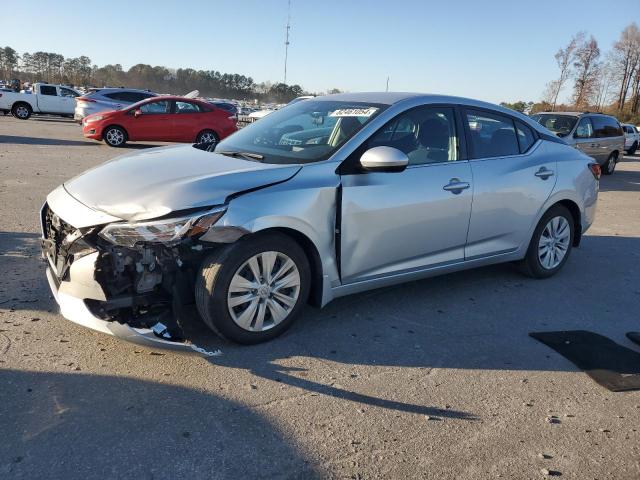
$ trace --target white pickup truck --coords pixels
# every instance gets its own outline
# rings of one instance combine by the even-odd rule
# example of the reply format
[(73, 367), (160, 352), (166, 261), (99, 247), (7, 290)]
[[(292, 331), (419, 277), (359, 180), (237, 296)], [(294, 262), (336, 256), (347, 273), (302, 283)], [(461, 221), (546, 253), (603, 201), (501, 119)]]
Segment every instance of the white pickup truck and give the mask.
[(75, 98), (81, 95), (80, 93), (70, 88), (58, 85), (39, 83), (34, 83), (32, 93), (21, 93), (0, 91), (0, 111), (9, 111), (17, 118), (23, 120), (28, 120), (33, 113), (58, 115), (65, 116), (73, 116), (76, 103)]

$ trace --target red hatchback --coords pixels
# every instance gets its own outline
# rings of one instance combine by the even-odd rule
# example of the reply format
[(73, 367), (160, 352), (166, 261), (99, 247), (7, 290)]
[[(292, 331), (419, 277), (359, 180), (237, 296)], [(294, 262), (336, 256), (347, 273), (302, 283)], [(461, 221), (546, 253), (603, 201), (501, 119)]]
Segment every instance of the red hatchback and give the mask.
[(84, 118), (82, 123), (84, 136), (98, 141), (103, 140), (112, 147), (121, 147), (128, 141), (152, 141), (192, 143), (215, 142), (223, 139), (236, 131), (236, 118), (229, 112), (202, 101), (183, 97), (162, 96), (146, 99), (121, 110), (97, 113)]

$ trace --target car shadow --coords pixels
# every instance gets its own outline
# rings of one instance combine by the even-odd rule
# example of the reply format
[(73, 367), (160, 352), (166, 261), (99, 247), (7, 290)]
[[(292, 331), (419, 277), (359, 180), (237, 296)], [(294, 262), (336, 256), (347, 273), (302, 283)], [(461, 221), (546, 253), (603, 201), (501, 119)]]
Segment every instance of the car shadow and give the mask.
[[(321, 310), (307, 307), (290, 330), (275, 340), (255, 346), (240, 346), (223, 341), (208, 330), (195, 314), (184, 334), (189, 341), (207, 350), (222, 349), (223, 356), (209, 358), (216, 367), (249, 371), (256, 376), (316, 393), (362, 404), (438, 417), (465, 420), (475, 420), (474, 413), (422, 404), (409, 404), (396, 399), (363, 394), (325, 379), (315, 379), (305, 371), (290, 365), (288, 360), (300, 357), (314, 358), (333, 369), (353, 371), (370, 367), (381, 369), (413, 368), (426, 379), (435, 369), (465, 369), (472, 375), (474, 370), (543, 371), (578, 371), (571, 363), (528, 336), (531, 331), (592, 330), (631, 348), (636, 348), (624, 335), (627, 331), (638, 330), (636, 311), (640, 298), (640, 269), (629, 269), (629, 262), (640, 253), (640, 238), (612, 236), (586, 236), (560, 273), (546, 280), (524, 278), (511, 264), (499, 265), (422, 280), (336, 299)], [(14, 276), (1, 280), (0, 308), (55, 310), (36, 250), (38, 236), (29, 234), (1, 233), (0, 238), (0, 270), (15, 272)]]
[(640, 171), (636, 171), (616, 169), (616, 170), (611, 176), (603, 176), (600, 181), (600, 191), (604, 192), (615, 191), (636, 192), (640, 192)]
[(78, 373), (28, 372), (5, 369), (0, 371), (0, 403), (3, 413), (0, 417), (0, 429), (3, 433), (3, 440), (0, 444), (0, 477), (16, 479), (55, 478), (73, 479), (106, 478), (148, 478), (161, 479), (184, 478), (320, 478), (321, 474), (304, 453), (289, 440), (288, 436), (265, 418), (247, 407), (212, 394), (183, 387), (129, 378)]
[(82, 141), (59, 139), (32, 137), (8, 135), (0, 135), (0, 144), (5, 143), (24, 145), (62, 146), (91, 146), (98, 145), (98, 143), (93, 141)]

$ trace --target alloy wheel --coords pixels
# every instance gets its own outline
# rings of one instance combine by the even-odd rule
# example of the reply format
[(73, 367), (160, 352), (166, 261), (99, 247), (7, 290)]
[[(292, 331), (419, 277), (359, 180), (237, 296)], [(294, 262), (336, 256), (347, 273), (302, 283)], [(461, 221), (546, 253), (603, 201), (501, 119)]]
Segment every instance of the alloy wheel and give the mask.
[(268, 330), (285, 320), (295, 306), (300, 295), (301, 283), (300, 273), (294, 261), (282, 252), (266, 251), (254, 255), (241, 265), (232, 277), (227, 296), (227, 306), (231, 317), (238, 326), (245, 330), (256, 332)]
[(217, 138), (216, 135), (212, 132), (205, 132), (201, 134), (199, 139), (199, 143), (212, 143), (217, 142)]
[(571, 230), (568, 220), (562, 216), (557, 216), (550, 219), (541, 233), (538, 245), (538, 258), (541, 266), (548, 270), (552, 270), (558, 266), (563, 260), (569, 248), (569, 244), (571, 237)]
[(107, 131), (106, 136), (106, 141), (111, 145), (116, 146), (121, 145), (124, 141), (124, 134), (121, 130), (113, 128)]

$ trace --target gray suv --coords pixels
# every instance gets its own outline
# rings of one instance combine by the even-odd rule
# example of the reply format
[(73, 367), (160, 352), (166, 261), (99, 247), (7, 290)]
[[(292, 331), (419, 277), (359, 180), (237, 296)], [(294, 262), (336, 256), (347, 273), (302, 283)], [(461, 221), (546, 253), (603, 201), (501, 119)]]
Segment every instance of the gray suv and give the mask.
[(584, 112), (544, 112), (532, 115), (533, 119), (563, 139), (568, 143), (594, 159), (602, 166), (602, 174), (611, 175), (614, 171), (621, 154), (624, 150), (625, 138), (621, 125), (614, 117), (598, 113)]

